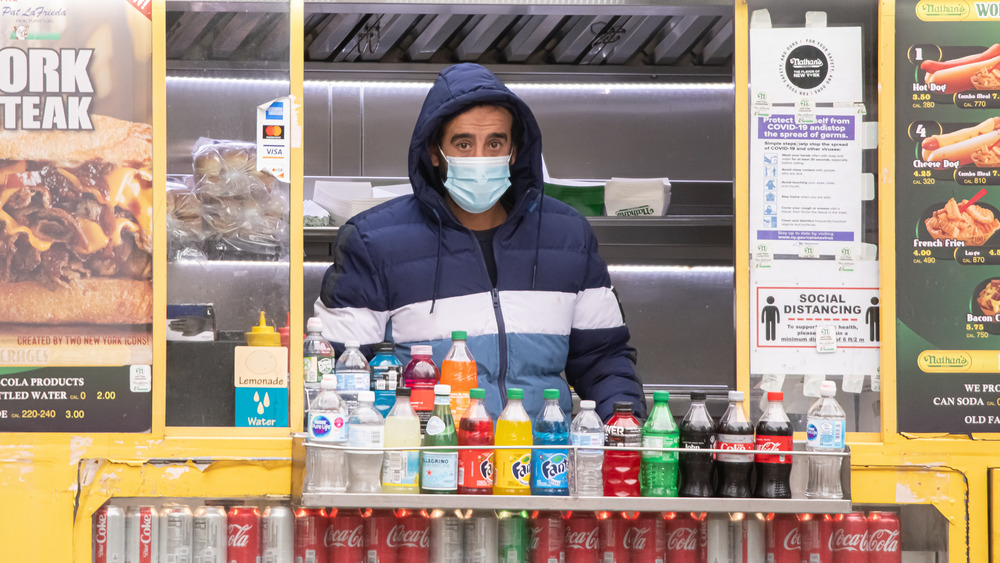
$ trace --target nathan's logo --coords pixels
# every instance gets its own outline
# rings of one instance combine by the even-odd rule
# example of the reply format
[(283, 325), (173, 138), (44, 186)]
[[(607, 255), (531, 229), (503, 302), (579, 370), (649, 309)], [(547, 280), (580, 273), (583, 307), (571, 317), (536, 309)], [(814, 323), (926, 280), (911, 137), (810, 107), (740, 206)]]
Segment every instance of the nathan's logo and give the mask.
[[(957, 21), (966, 19), (971, 13), (969, 5), (965, 0), (920, 0), (915, 7), (916, 14), (918, 18), (924, 21)], [(977, 12), (979, 11), (979, 5), (985, 5), (987, 6), (993, 2), (976, 2)]]
[(928, 372), (968, 371), (972, 366), (972, 358), (967, 352), (933, 350), (929, 350), (921, 353), (918, 358), (918, 366), (922, 371)]
[(826, 81), (829, 71), (829, 59), (826, 53), (817, 45), (805, 43), (797, 46), (790, 50), (785, 58), (784, 70), (786, 79), (797, 88), (807, 91), (815, 89)]
[(648, 205), (634, 207), (617, 210), (615, 215), (621, 217), (653, 215), (654, 211), (652, 207)]

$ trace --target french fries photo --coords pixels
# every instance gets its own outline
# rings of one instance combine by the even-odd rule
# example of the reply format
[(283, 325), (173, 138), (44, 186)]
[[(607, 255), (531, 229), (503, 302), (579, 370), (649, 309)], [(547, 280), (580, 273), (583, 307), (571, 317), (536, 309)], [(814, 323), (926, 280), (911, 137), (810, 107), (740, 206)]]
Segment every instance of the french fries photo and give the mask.
[(964, 242), (970, 246), (982, 246), (1000, 227), (1000, 221), (994, 215), (993, 211), (989, 209), (976, 204), (968, 205), (968, 199), (958, 202), (952, 197), (941, 209), (934, 211), (931, 217), (927, 218), (924, 222), (929, 234), (935, 239), (950, 239)]

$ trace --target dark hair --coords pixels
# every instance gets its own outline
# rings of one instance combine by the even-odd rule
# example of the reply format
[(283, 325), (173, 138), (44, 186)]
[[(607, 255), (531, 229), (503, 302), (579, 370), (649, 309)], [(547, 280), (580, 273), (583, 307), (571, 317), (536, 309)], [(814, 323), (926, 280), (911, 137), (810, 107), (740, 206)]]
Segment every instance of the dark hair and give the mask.
[[(459, 115), (479, 107), (496, 108), (505, 110), (512, 116), (511, 143), (514, 148), (522, 146), (523, 125), (518, 113), (513, 107), (503, 103), (485, 102), (477, 102), (448, 117), (442, 121), (435, 134), (431, 138), (439, 147), (442, 143), (442, 138), (447, 124)], [(437, 147), (428, 147), (432, 150)]]

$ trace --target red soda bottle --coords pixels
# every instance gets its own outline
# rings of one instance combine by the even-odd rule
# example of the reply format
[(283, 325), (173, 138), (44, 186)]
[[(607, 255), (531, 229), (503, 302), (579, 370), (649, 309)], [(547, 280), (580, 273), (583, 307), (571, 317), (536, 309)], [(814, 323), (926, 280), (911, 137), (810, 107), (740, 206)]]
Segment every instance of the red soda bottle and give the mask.
[(759, 498), (791, 498), (790, 484), (789, 480), (792, 466), (792, 455), (785, 453), (767, 453), (781, 451), (791, 451), (793, 444), (793, 432), (792, 427), (782, 405), (783, 394), (779, 392), (767, 392), (768, 404), (756, 426), (755, 455), (755, 464), (757, 476), (755, 491), (755, 496)]
[(411, 389), (411, 405), (416, 412), (421, 422), (421, 433), (425, 432), (427, 423), (434, 407), (434, 386), (439, 383), (440, 373), (432, 358), (433, 348), (428, 345), (415, 345), (410, 348), (411, 360), (404, 368), (403, 375), (406, 387)]
[[(640, 470), (640, 451), (622, 451), (606, 450), (602, 471), (604, 479), (604, 496), (640, 496), (639, 474)], [(628, 402), (614, 402), (614, 415), (605, 426), (605, 446), (639, 448), (642, 444), (642, 428), (633, 413), (633, 405)]]
[[(459, 449), (459, 460), (458, 494), (491, 495), (494, 481), (494, 449)], [(470, 403), (459, 423), (458, 436), (459, 446), (494, 446), (494, 425), (482, 402), (485, 397), (485, 389), (476, 388), (469, 391)]]

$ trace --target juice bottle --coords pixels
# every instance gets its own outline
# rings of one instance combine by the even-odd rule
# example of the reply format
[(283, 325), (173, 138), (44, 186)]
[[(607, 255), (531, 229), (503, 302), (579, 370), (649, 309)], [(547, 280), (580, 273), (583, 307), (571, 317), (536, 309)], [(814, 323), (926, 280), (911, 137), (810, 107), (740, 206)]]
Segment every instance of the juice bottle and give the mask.
[(374, 345), (375, 355), (369, 363), (371, 370), (371, 389), (377, 391), (396, 391), (403, 371), (403, 365), (395, 355), (395, 343), (386, 341)]
[(530, 468), (532, 437), (532, 428), (531, 421), (522, 404), (523, 389), (511, 388), (508, 392), (508, 402), (497, 421), (495, 439), (495, 446), (528, 446), (523, 449), (497, 449), (495, 454), (496, 462), (496, 479), (493, 491), (494, 495), (530, 495)]
[(470, 402), (469, 392), (478, 385), (477, 370), (476, 362), (467, 346), (467, 333), (463, 331), (452, 331), (452, 346), (441, 364), (441, 383), (451, 385), (451, 407), (456, 421), (461, 419)]
[(429, 345), (413, 345), (411, 349), (411, 359), (404, 369), (403, 374), (406, 387), (411, 389), (411, 403), (421, 422), (421, 432), (425, 431), (426, 425), (434, 406), (434, 386), (439, 383), (440, 374), (437, 367), (432, 358), (433, 348)]
[[(459, 453), (459, 473), (458, 494), (492, 495), (494, 478), (494, 451), (490, 449), (461, 449)], [(492, 446), (494, 442), (494, 425), (482, 402), (485, 397), (485, 390), (480, 388), (470, 390), (470, 403), (459, 423), (458, 442), (460, 446)]]
[[(458, 453), (456, 449), (447, 449), (443, 450), (422, 450), (421, 458), (420, 491), (426, 494), (445, 494), (457, 492), (458, 467)], [(450, 386), (438, 384), (434, 387), (435, 401), (434, 408), (426, 426), (426, 430), (421, 446), (458, 446), (453, 418), (450, 411)]]
[[(419, 420), (410, 403), (410, 388), (399, 388), (395, 390), (396, 401), (385, 420), (385, 434), (384, 443), (386, 448), (401, 447), (419, 447), (421, 443), (420, 425)], [(382, 493), (419, 493), (419, 450), (386, 451), (383, 458), (382, 475)]]
[[(640, 451), (617, 451), (608, 448), (605, 453), (602, 471), (604, 478), (604, 496), (640, 496), (639, 474), (640, 470)], [(606, 446), (618, 447), (639, 448), (642, 444), (642, 432), (640, 424), (633, 414), (633, 405), (628, 402), (614, 402), (614, 415), (604, 427), (605, 432)]]

